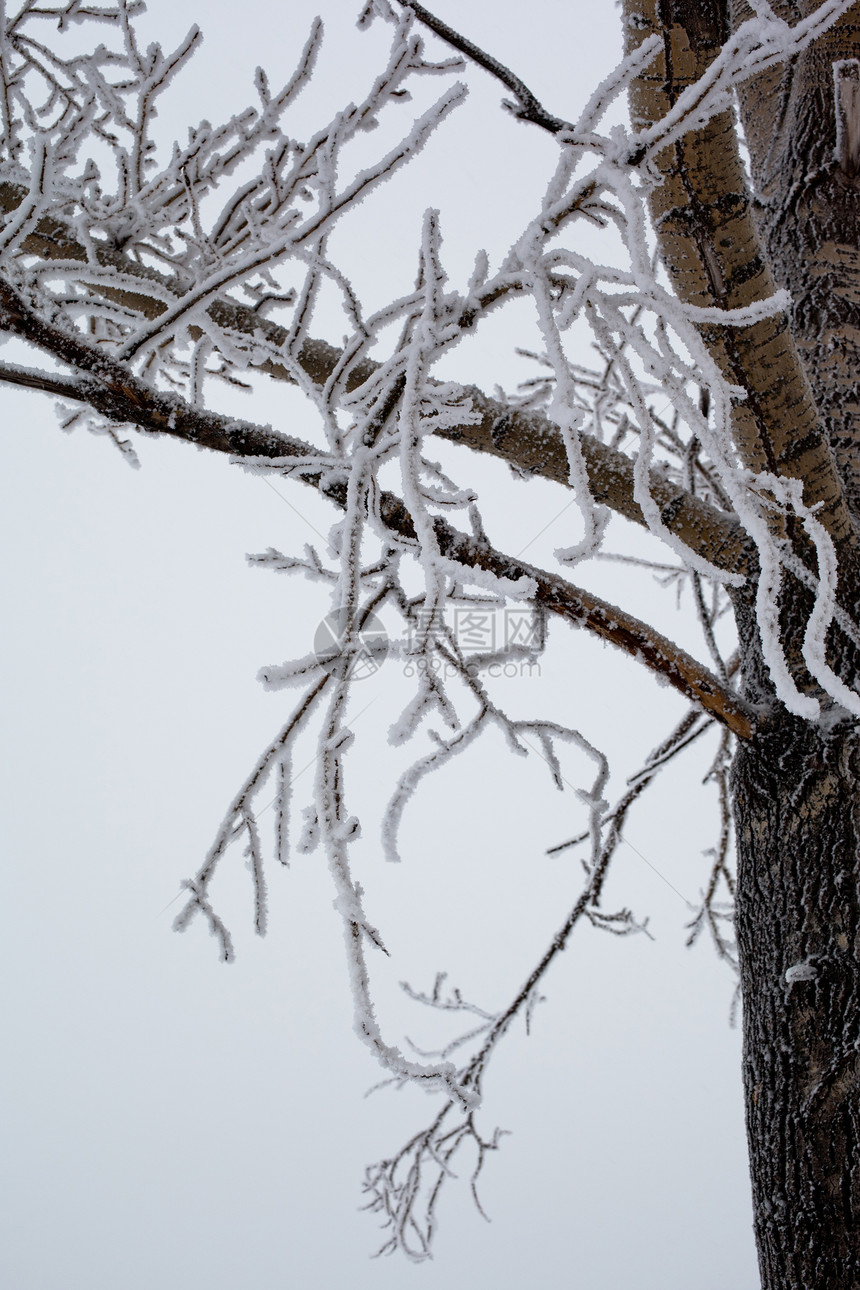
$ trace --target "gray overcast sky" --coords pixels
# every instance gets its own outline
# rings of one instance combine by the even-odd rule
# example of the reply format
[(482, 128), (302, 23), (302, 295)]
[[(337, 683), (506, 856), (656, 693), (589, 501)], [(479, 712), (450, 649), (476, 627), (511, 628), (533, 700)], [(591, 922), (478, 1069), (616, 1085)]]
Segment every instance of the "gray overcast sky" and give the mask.
[[(654, 940), (579, 934), (552, 974), (530, 1038), (512, 1033), (487, 1081), (486, 1125), (510, 1129), (481, 1182), (487, 1225), (457, 1183), (444, 1200), (436, 1259), (421, 1266), (367, 1259), (378, 1241), (374, 1217), (357, 1212), (364, 1165), (394, 1150), (429, 1118), (427, 1098), (384, 1091), (362, 1098), (379, 1074), (352, 1034), (341, 939), (327, 874), (315, 855), (271, 876), (272, 930), (264, 943), (251, 937), (247, 875), (237, 854), (220, 893), (239, 947), (237, 963), (225, 969), (202, 928), (171, 932), (178, 882), (195, 870), (234, 790), (294, 699), (264, 693), (254, 678), (260, 665), (304, 653), (325, 604), (317, 590), (246, 567), (244, 552), (299, 547), (332, 522), (321, 502), (281, 483), (280, 492), (192, 449), (164, 441), (141, 443), (142, 471), (132, 472), (106, 442), (80, 432), (64, 437), (47, 400), (3, 390), (4, 720), (2, 913), (3, 1015), (0, 1278), (7, 1290), (255, 1290), (276, 1285), (382, 1287), (581, 1285), (592, 1290), (752, 1290), (756, 1285), (740, 1098), (739, 1035), (727, 1027), (733, 984), (705, 945), (684, 952), (686, 909), (704, 881), (714, 829), (713, 804), (698, 787), (714, 747), (703, 745), (631, 821), (609, 898), (650, 916)], [(428, 783), (404, 825), (404, 865), (384, 867), (368, 842), (361, 877), (395, 963), (379, 984), (381, 1010), (398, 1041), (404, 1029), (419, 1043), (425, 1018), (396, 1000), (398, 979), (426, 989), (440, 968), (475, 1001), (498, 1007), (526, 973), (579, 891), (578, 861), (544, 851), (580, 826), (575, 801), (548, 788), (539, 765), (512, 760), (492, 741)], [(529, 189), (547, 176), (552, 146), (498, 112), (499, 88), (473, 75), (471, 100), (397, 186), (366, 205), (353, 222), (355, 284), (365, 293), (398, 294), (412, 281), (422, 209), (439, 205), (451, 278), (467, 274), (477, 246), (499, 254), (529, 214)], [(316, 11), (328, 25), (319, 85), (299, 105), (299, 134), (325, 105), (355, 95), (372, 74), (384, 34), (359, 35), (353, 3), (151, 1), (146, 31), (167, 45), (199, 21), (205, 46), (162, 109), (162, 129), (182, 138), (185, 122), (230, 113), (246, 102), (255, 65), (285, 75)], [(437, 10), (513, 65), (553, 111), (573, 115), (616, 59), (618, 14), (613, 6), (461, 0)], [(510, 700), (579, 726), (617, 760), (619, 785), (681, 714), (682, 705), (631, 664), (568, 632), (557, 632), (541, 670)], [(356, 710), (355, 794), (372, 821), (398, 768), (384, 737), (404, 687), (384, 669)], [(498, 503), (506, 534), (537, 561), (565, 542), (565, 499), (532, 483), (514, 514)], [(514, 313), (483, 348), (457, 351), (450, 374), (481, 383), (511, 382)], [(255, 407), (255, 417), (312, 436), (309, 415), (282, 390)], [(645, 615), (654, 585), (611, 570), (609, 596)], [(666, 630), (688, 632), (669, 606)]]

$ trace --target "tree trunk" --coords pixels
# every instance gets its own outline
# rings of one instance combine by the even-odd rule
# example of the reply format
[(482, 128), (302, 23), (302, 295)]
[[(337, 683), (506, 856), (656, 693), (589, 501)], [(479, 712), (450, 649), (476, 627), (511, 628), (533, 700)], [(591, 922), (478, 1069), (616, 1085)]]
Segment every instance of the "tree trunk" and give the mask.
[(754, 741), (740, 741), (733, 770), (733, 802), (738, 841), (737, 926), (743, 998), (744, 1038), (743, 1070), (755, 1227), (763, 1290), (860, 1290), (860, 886), (860, 738), (851, 718), (811, 725), (774, 706), (770, 720)]
[[(746, 696), (768, 713), (756, 738), (739, 742), (731, 783), (738, 842), (737, 925), (744, 1013), (744, 1083), (755, 1225), (763, 1290), (860, 1290), (860, 735), (856, 722), (830, 702), (818, 725), (790, 716), (778, 703), (761, 661), (749, 588), (735, 598)], [(682, 299), (731, 307), (751, 292), (759, 299), (768, 275), (791, 292), (793, 304), (784, 324), (797, 348), (784, 344), (782, 365), (760, 361), (753, 328), (704, 336), (725, 372), (749, 394), (735, 430), (738, 450), (753, 467), (760, 454), (779, 472), (804, 478), (804, 496), (825, 501), (821, 514), (841, 549), (840, 600), (857, 619), (856, 519), (860, 513), (860, 238), (860, 19), (858, 4), (819, 42), (789, 64), (749, 81), (739, 105), (749, 147), (753, 193), (752, 221), (727, 113), (656, 159), (665, 181), (651, 195), (652, 212), (666, 266)], [(715, 56), (730, 27), (752, 16), (747, 0), (625, 0), (628, 48), (653, 30), (661, 35), (664, 50), (630, 89), (635, 124), (655, 121)], [(800, 688), (815, 689), (800, 663), (800, 644), (811, 604), (796, 583), (787, 588), (782, 612), (786, 650)], [(855, 652), (833, 634), (831, 665), (852, 685), (860, 671)], [(819, 0), (775, 0), (774, 10), (791, 25), (806, 15)], [(794, 406), (807, 409), (804, 418), (786, 414), (786, 392), (797, 386)], [(799, 364), (805, 397), (791, 363)]]
[[(855, 722), (837, 710), (815, 727), (773, 707), (770, 722), (753, 743), (738, 748), (732, 779), (738, 842), (737, 926), (744, 1005), (744, 1083), (755, 1223), (763, 1290), (860, 1290), (860, 786), (860, 740)], [(792, 63), (752, 80), (740, 95), (741, 117), (750, 152), (756, 219), (775, 281), (792, 293), (791, 324), (852, 515), (860, 514), (860, 397), (857, 390), (860, 365), (860, 192), (850, 139), (837, 140), (838, 71), (854, 71), (843, 61), (860, 57), (860, 6), (855, 6), (828, 34)], [(753, 659), (754, 641), (740, 612), (749, 698), (767, 698), (767, 688)], [(840, 575), (840, 597), (856, 618), (856, 580), (848, 562)], [(775, 12), (793, 24), (815, 5), (779, 1)], [(785, 605), (786, 632), (796, 641), (802, 631), (802, 606)], [(732, 0), (732, 23), (752, 16), (746, 3)], [(842, 675), (854, 682), (857, 661), (843, 660)]]
[[(791, 326), (855, 522), (860, 514), (860, 238), (860, 4), (856, 6), (798, 58), (750, 79), (739, 93), (740, 114), (749, 151), (755, 197), (755, 218), (774, 279), (792, 294)], [(815, 9), (820, 0), (775, 0), (772, 6), (778, 15), (792, 24)], [(752, 16), (747, 0), (731, 0), (732, 26)]]

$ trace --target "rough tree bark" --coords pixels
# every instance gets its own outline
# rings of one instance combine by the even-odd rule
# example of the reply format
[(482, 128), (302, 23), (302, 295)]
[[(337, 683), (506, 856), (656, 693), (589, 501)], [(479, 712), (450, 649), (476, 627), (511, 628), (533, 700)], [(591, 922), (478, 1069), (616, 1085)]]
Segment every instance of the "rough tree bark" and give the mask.
[[(739, 741), (732, 779), (738, 842), (737, 924), (744, 1008), (744, 1081), (755, 1225), (763, 1290), (858, 1290), (860, 1277), (860, 754), (855, 722), (831, 705), (817, 726), (791, 716), (779, 704), (758, 654), (757, 633), (748, 596), (735, 597), (746, 697), (767, 713), (752, 741)], [(740, 115), (749, 150), (754, 200), (747, 198), (731, 117), (725, 113), (657, 159), (665, 180), (652, 194), (652, 215), (666, 265), (682, 299), (730, 307), (784, 285), (793, 297), (789, 315), (733, 333), (711, 326), (705, 338), (729, 378), (750, 392), (736, 425), (737, 446), (748, 461), (803, 479), (806, 501), (823, 501), (829, 529), (841, 550), (840, 599), (855, 617), (858, 603), (855, 549), (860, 488), (858, 365), (860, 345), (860, 192), (857, 147), (860, 6), (855, 5), (825, 37), (792, 62), (752, 79), (740, 97)], [(642, 124), (656, 119), (717, 54), (726, 37), (753, 13), (743, 0), (626, 1), (628, 46), (656, 31), (664, 38), (664, 54), (632, 88), (632, 113)], [(783, 620), (799, 688), (817, 692), (799, 661), (799, 639), (808, 609), (794, 585), (785, 596)], [(834, 636), (831, 645), (843, 677), (854, 682), (858, 664), (853, 650)], [(814, 7), (803, 1), (772, 6), (792, 25)]]
[(851, 720), (814, 726), (773, 707), (771, 718), (752, 743), (739, 747), (733, 770), (733, 795), (738, 845), (737, 927), (744, 999), (744, 1085), (755, 1225), (763, 1290), (855, 1290), (860, 1284), (860, 1165), (860, 1087), (857, 1037), (860, 1032), (860, 905), (858, 899), (860, 836), (860, 762), (856, 728)]
[[(737, 921), (744, 993), (744, 1084), (756, 1231), (763, 1287), (860, 1287), (860, 983), (860, 764), (855, 723), (844, 720), (812, 727), (778, 712), (752, 748), (739, 748), (733, 775), (739, 856)], [(792, 293), (791, 325), (855, 524), (860, 500), (858, 369), (860, 330), (860, 192), (852, 147), (837, 149), (836, 107), (839, 97), (839, 63), (860, 57), (860, 10), (856, 5), (839, 25), (793, 64), (753, 80), (739, 100), (756, 195), (756, 220), (775, 279)], [(858, 588), (851, 561), (844, 560), (841, 594), (856, 616)], [(775, 11), (790, 21), (806, 15), (809, 5), (778, 4)], [(733, 24), (749, 16), (748, 6), (734, 3)], [(842, 664), (849, 676), (857, 668), (850, 654)]]

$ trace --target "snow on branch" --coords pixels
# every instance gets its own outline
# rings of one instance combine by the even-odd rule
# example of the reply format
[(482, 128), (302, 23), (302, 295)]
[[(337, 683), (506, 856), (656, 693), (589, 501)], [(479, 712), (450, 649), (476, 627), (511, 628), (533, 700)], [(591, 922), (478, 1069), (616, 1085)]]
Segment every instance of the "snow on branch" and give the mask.
[[(206, 312), (219, 330), (221, 347), (276, 379), (303, 382), (309, 393), (322, 385), (324, 401), (341, 391), (347, 396), (376, 375), (381, 365), (363, 356), (367, 333), (342, 351), (319, 339), (304, 339), (289, 358), (284, 354), (289, 332), (250, 307), (215, 299)], [(432, 433), (501, 458), (532, 475), (567, 483), (569, 474), (562, 437), (540, 410), (540, 391), (549, 389), (547, 382), (538, 382), (535, 396), (505, 403), (488, 397), (473, 386), (463, 391), (472, 403), (472, 418), (434, 425)], [(657, 477), (651, 487), (669, 527), (721, 569), (746, 569), (748, 561), (743, 534), (732, 517), (669, 480)], [(147, 317), (157, 316), (176, 295), (177, 283), (99, 244), (95, 249), (97, 263), (75, 269), (91, 290)], [(595, 499), (638, 524), (645, 521), (634, 495), (631, 459), (593, 433), (579, 434), (590, 490)], [(83, 248), (60, 222), (43, 220), (23, 242), (25, 252), (48, 257), (48, 263), (31, 270), (40, 278), (49, 273), (58, 254), (76, 262), (87, 259)], [(577, 389), (593, 391), (592, 420), (608, 416), (610, 423), (624, 425), (624, 413), (615, 411), (624, 393), (605, 384), (612, 377), (612, 363), (603, 374), (583, 369), (577, 373)], [(23, 377), (14, 365), (6, 365), (1, 376), (8, 381), (54, 393), (56, 377)], [(0, 207), (16, 210), (23, 191), (14, 185), (0, 185)], [(253, 436), (222, 450), (251, 456), (267, 452)], [(365, 333), (397, 316), (391, 308), (364, 322)], [(69, 386), (57, 392), (68, 398), (85, 397)], [(93, 311), (93, 300), (83, 298), (79, 310)], [(406, 298), (397, 309), (409, 309), (411, 302)], [(205, 445), (218, 451), (218, 442), (210, 441)], [(251, 351), (245, 337), (254, 337)], [(291, 455), (285, 444), (283, 456)]]
[[(286, 724), (260, 757), (249, 776), (234, 797), (202, 865), (193, 879), (184, 884), (190, 895), (174, 922), (175, 930), (184, 931), (198, 912), (202, 913), (221, 945), (221, 957), (228, 962), (234, 958), (232, 941), (223, 922), (210, 904), (209, 887), (228, 848), (244, 834), (252, 864), (255, 912), (254, 923), (258, 935), (265, 935), (267, 920), (266, 886), (263, 871), (263, 858), (254, 805), (257, 797), (266, 784), (275, 768), (283, 768), (291, 745), (330, 681), (330, 676), (324, 675), (308, 690)], [(281, 848), (285, 845), (282, 835), (285, 821), (280, 810), (278, 814)], [(285, 792), (282, 785), (279, 801)]]
[(673, 105), (655, 124), (641, 131), (636, 138), (635, 155), (639, 161), (666, 148), (691, 130), (700, 128), (722, 111), (731, 110), (733, 91), (746, 80), (772, 67), (793, 59), (831, 27), (851, 8), (853, 0), (826, 0), (809, 15), (792, 26), (776, 16), (768, 3), (756, 4), (756, 15), (740, 25), (699, 78), (680, 93)]
[[(762, 329), (783, 327), (786, 299), (770, 287), (740, 301), (721, 289), (721, 262), (708, 243), (697, 261), (708, 289), (672, 295), (658, 267), (647, 211), (659, 182), (658, 156), (722, 111), (742, 78), (795, 55), (847, 7), (831, 0), (791, 29), (763, 4), (694, 82), (640, 128), (599, 130), (606, 106), (659, 59), (662, 42), (644, 37), (589, 99), (575, 124), (550, 115), (516, 74), (417, 5), (371, 0), (361, 20), (381, 15), (390, 23), (388, 58), (359, 101), (340, 108), (303, 143), (287, 127), (286, 114), (321, 56), (322, 26), (315, 22), (290, 77), (276, 90), (258, 68), (252, 105), (218, 126), (204, 120), (162, 156), (151, 133), (155, 106), (198, 45), (196, 27), (172, 53), (137, 43), (134, 3), (22, 10), (0, 20), (0, 330), (42, 358), (43, 370), (14, 361), (0, 365), (0, 381), (56, 396), (77, 410), (63, 417), (115, 438), (122, 424), (229, 454), (246, 470), (297, 480), (332, 502), (335, 516), (321, 551), (268, 551), (251, 561), (278, 574), (301, 573), (330, 591), (330, 642), (260, 669), (268, 690), (301, 687), (299, 702), (235, 794), (175, 922), (181, 930), (200, 914), (228, 961), (234, 945), (217, 901), (217, 877), (233, 844), (241, 842), (250, 875), (255, 932), (267, 931), (267, 856), (287, 862), (296, 805), (295, 747), (312, 738), (314, 777), (298, 851), (319, 848), (327, 863), (343, 930), (356, 1032), (394, 1084), (414, 1084), (444, 1100), (431, 1125), (367, 1174), (368, 1203), (388, 1223), (388, 1247), (422, 1259), (431, 1249), (438, 1197), (462, 1148), (473, 1148), (477, 1174), (500, 1140), (477, 1123), (487, 1063), (517, 1017), (529, 1020), (546, 973), (581, 922), (621, 935), (644, 929), (628, 910), (606, 912), (600, 898), (628, 809), (659, 771), (714, 722), (741, 739), (754, 739), (762, 715), (745, 701), (717, 634), (727, 594), (756, 594), (762, 651), (784, 705), (813, 721), (820, 711), (809, 678), (834, 702), (860, 715), (860, 700), (832, 663), (832, 636), (857, 632), (837, 594), (842, 539), (835, 515), (805, 491), (765, 425), (743, 444), (737, 426), (758, 416), (757, 389), (718, 356)], [(556, 790), (571, 790), (587, 855), (581, 893), (511, 1002), (497, 1011), (436, 987), (410, 994), (427, 1007), (468, 1017), (468, 1029), (435, 1052), (407, 1054), (377, 1018), (371, 974), (389, 955), (355, 866), (369, 829), (351, 803), (357, 668), (377, 662), (384, 646), (401, 659), (414, 687), (389, 735), (394, 747), (415, 743), (380, 824), (384, 855), (400, 858), (399, 823), (423, 780), (495, 729), (512, 755), (540, 757)], [(552, 133), (559, 151), (543, 192), (497, 264), (479, 247), (464, 282), (448, 275), (443, 237), (446, 216), (429, 200), (418, 234), (418, 274), (380, 305), (362, 302), (350, 274), (350, 240), (332, 236), (366, 196), (410, 166), (467, 102), (464, 84), (448, 82), (429, 109), (403, 119), (414, 78), (450, 77), (462, 64), (428, 60), (416, 18), (507, 86), (514, 115)], [(580, 626), (624, 651), (695, 705), (610, 809), (605, 798), (609, 765), (588, 733), (545, 714), (508, 710), (495, 687), (493, 668), (509, 658), (531, 663), (545, 650), (549, 616)], [(691, 589), (709, 668), (651, 626), (561, 575), (605, 552), (611, 510), (644, 526), (671, 551), (667, 586)], [(568, 487), (575, 502), (552, 569), (506, 554), (511, 533), (489, 522), (463, 453), (434, 459), (444, 439), (506, 459), (521, 478), (534, 474)], [(494, 398), (444, 379), (438, 364), (512, 300), (531, 305), (533, 380)], [(305, 395), (314, 442), (217, 410), (222, 386), (251, 389), (259, 373), (290, 381)], [(724, 796), (728, 734), (709, 775), (722, 795), (721, 835), (691, 936), (707, 926), (722, 957), (732, 959), (721, 899), (732, 890)], [(522, 610), (527, 633), (469, 655), (449, 619), (461, 607)], [(786, 570), (813, 589), (801, 651), (809, 677), (787, 662), (779, 600)], [(355, 142), (382, 121), (392, 136), (370, 161)], [(607, 232), (604, 258), (583, 253), (581, 224)], [(260, 793), (274, 781), (274, 844), (267, 844)], [(409, 643), (397, 644), (376, 614), (396, 617)], [(101, 33), (90, 54), (80, 55), (80, 31), (91, 25)], [(320, 302), (336, 298), (336, 324)]]

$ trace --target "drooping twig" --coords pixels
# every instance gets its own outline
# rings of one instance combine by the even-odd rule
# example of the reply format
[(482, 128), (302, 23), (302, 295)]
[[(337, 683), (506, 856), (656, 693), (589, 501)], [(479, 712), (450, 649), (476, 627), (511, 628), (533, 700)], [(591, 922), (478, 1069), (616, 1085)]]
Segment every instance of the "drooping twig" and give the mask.
[[(444, 1184), (457, 1176), (452, 1167), (453, 1156), (468, 1142), (476, 1148), (476, 1164), (471, 1177), (471, 1191), (478, 1210), (485, 1216), (476, 1191), (477, 1180), (489, 1151), (498, 1149), (501, 1130), (496, 1129), (489, 1139), (479, 1130), (474, 1109), (461, 1110), (452, 1098), (446, 1102), (428, 1126), (415, 1135), (394, 1155), (367, 1168), (363, 1190), (368, 1197), (366, 1208), (379, 1215), (388, 1234), (379, 1254), (400, 1250), (416, 1262), (429, 1258), (436, 1227), (436, 1209)], [(553, 963), (564, 950), (574, 930), (598, 900), (614, 852), (604, 847), (577, 901), (541, 957), (509, 1004), (474, 1033), (485, 1035), (478, 1050), (459, 1073), (461, 1087), (479, 1092), (490, 1059), (517, 1016), (529, 1016), (538, 987)], [(629, 923), (628, 931), (638, 930)]]
[[(459, 425), (438, 426), (437, 435), (509, 462), (517, 469), (564, 484), (570, 483), (566, 455), (559, 431), (539, 409), (511, 407), (471, 386), (463, 388), (477, 416)], [(750, 567), (749, 542), (735, 519), (671, 481), (656, 477), (651, 488), (668, 527), (717, 566), (727, 570), (746, 571)], [(157, 318), (167, 307), (165, 301), (182, 294), (180, 283), (100, 242), (91, 251), (105, 271), (101, 280), (89, 269), (92, 290), (147, 318)], [(218, 330), (244, 344), (253, 335), (265, 342), (265, 356), (251, 356), (251, 365), (276, 380), (295, 382), (295, 369), (282, 357), (290, 335), (283, 326), (232, 300), (215, 299), (206, 308)], [(580, 439), (593, 499), (638, 524), (645, 523), (641, 509), (635, 499), (631, 458), (587, 432)], [(373, 376), (379, 365), (366, 357), (347, 364), (345, 353), (319, 338), (305, 340), (293, 357), (294, 364), (321, 388), (341, 369), (345, 391), (352, 392)], [(21, 249), (50, 263), (55, 260), (86, 261), (87, 251), (62, 221), (53, 216), (43, 218)], [(11, 365), (0, 366), (0, 380), (86, 403), (86, 391), (59, 377)], [(222, 447), (224, 439), (195, 439), (198, 445), (242, 455), (271, 455), (253, 435), (245, 442)], [(10, 183), (0, 183), (0, 210), (15, 211), (26, 196), (26, 189)], [(471, 326), (469, 316), (464, 314), (460, 325)], [(113, 415), (123, 421), (120, 407)]]
[[(343, 507), (346, 503), (346, 491), (328, 455), (305, 443), (277, 435), (270, 430), (191, 406), (177, 395), (163, 395), (134, 375), (126, 365), (96, 350), (75, 334), (42, 321), (10, 285), (0, 281), (0, 325), (86, 373), (86, 378), (71, 378), (65, 383), (70, 395), (112, 418), (185, 439), (197, 444), (243, 455), (253, 446), (260, 457), (296, 459), (299, 477)], [(438, 517), (433, 524), (443, 553), (466, 568), (480, 568), (506, 580), (534, 580), (537, 600), (549, 611), (585, 627), (638, 658), (684, 694), (695, 699), (744, 738), (752, 736), (755, 715), (700, 664), (641, 621), (564, 580), (509, 557), (460, 532)], [(402, 501), (390, 493), (380, 495), (379, 516), (391, 531), (414, 541), (413, 521)], [(50, 377), (54, 393), (60, 390), (58, 382)]]

